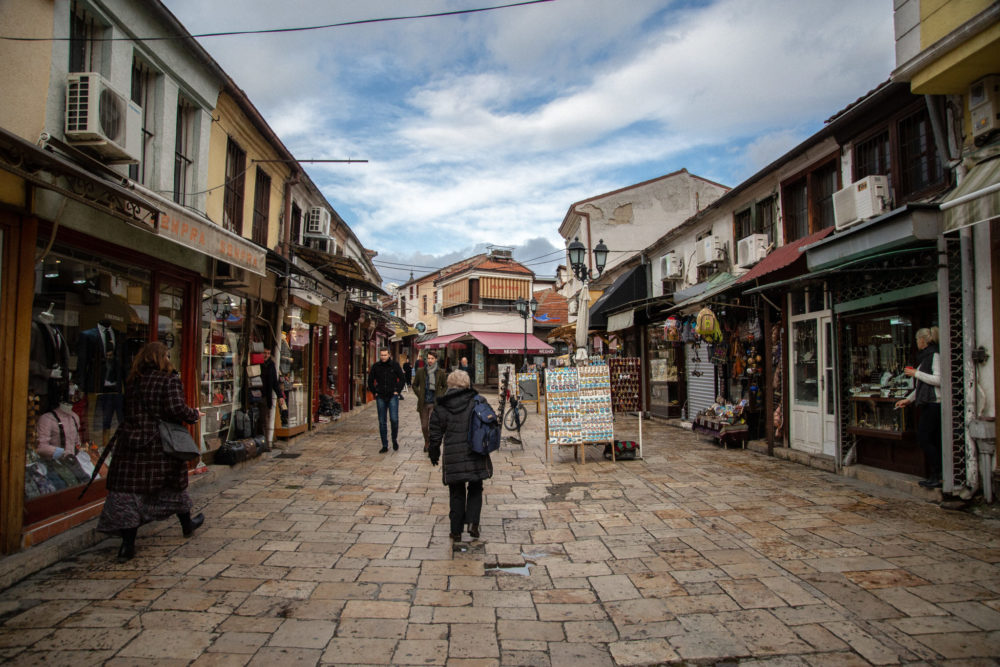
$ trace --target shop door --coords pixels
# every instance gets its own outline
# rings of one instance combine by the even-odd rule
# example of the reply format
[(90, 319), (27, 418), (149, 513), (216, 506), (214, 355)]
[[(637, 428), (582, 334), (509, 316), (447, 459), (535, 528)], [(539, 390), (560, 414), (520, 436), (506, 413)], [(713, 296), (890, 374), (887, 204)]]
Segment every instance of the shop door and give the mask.
[(708, 346), (704, 344), (689, 344), (685, 345), (686, 353), (685, 363), (687, 378), (687, 408), (686, 417), (688, 421), (693, 421), (696, 415), (712, 405), (716, 400), (715, 366), (708, 357)]
[(835, 455), (836, 421), (832, 339), (832, 322), (829, 314), (792, 321), (791, 362), (791, 403), (790, 446), (795, 449), (815, 454)]

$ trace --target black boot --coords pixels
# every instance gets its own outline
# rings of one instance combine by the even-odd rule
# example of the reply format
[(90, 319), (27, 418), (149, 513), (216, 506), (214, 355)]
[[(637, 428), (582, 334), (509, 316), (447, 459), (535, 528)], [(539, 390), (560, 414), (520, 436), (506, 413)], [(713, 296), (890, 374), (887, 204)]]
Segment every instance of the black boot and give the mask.
[(121, 530), (122, 542), (117, 555), (118, 562), (123, 563), (132, 559), (135, 555), (135, 543), (137, 532), (137, 528)]
[(190, 513), (178, 513), (177, 515), (180, 521), (184, 538), (185, 537), (190, 537), (204, 522), (204, 517), (203, 513), (200, 513), (196, 516), (192, 518)]
[(479, 524), (469, 524), (469, 528), (468, 531), (471, 537), (476, 538), (480, 538), (480, 529)]

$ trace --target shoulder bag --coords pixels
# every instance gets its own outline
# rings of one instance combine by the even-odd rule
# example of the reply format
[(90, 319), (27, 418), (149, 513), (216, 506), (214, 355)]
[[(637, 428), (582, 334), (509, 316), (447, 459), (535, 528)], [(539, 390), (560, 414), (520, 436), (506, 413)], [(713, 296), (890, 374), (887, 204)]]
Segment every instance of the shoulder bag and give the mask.
[(200, 456), (200, 450), (187, 428), (183, 425), (163, 420), (158, 421), (158, 427), (164, 453), (170, 457), (184, 461), (194, 460)]

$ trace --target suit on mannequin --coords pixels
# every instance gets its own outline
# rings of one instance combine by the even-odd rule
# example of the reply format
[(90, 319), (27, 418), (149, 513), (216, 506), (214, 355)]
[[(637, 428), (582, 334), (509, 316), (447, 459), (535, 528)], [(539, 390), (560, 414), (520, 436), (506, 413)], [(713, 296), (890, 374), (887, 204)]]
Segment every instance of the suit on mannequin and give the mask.
[(96, 327), (81, 332), (78, 343), (78, 353), (77, 378), (82, 390), (88, 393), (88, 402), (101, 412), (103, 429), (107, 431), (111, 426), (113, 417), (117, 415), (120, 424), (124, 419), (124, 402), (122, 393), (125, 379), (123, 358), (126, 340), (123, 333), (112, 328), (110, 319), (101, 319)]
[(67, 343), (59, 328), (54, 324), (55, 318), (52, 311), (55, 304), (50, 304), (48, 310), (39, 313), (32, 323), (30, 340), (29, 381), (29, 393), (40, 395), (40, 403), (43, 411), (50, 410), (65, 399), (69, 381), (68, 372), (69, 356)]

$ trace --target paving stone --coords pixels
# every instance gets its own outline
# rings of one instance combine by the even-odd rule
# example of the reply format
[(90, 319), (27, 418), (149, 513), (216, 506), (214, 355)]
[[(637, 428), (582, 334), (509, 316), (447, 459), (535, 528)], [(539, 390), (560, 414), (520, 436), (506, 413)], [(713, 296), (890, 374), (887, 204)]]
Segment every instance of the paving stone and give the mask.
[(677, 660), (678, 656), (675, 650), (670, 646), (669, 642), (663, 639), (649, 639), (645, 640), (612, 642), (609, 646), (610, 651), (616, 665), (642, 665), (659, 664)]
[(881, 665), (890, 664), (897, 664), (901, 662), (900, 652), (897, 647), (891, 646), (866, 632), (854, 623), (848, 622), (830, 622), (823, 626), (851, 646), (854, 651), (873, 664)]
[(448, 655), (452, 658), (486, 658), (499, 657), (498, 634), (496, 627), (491, 623), (456, 623), (451, 625), (450, 634), (451, 639), (449, 644)]
[(248, 667), (293, 667), (317, 664), (324, 653), (317, 649), (301, 649), (278, 647), (265, 647), (260, 648), (248, 664)]
[(127, 658), (137, 658), (157, 660), (166, 659), (191, 660), (197, 659), (208, 647), (214, 639), (213, 633), (189, 630), (185, 631), (180, 631), (173, 629), (157, 628), (143, 630), (126, 645), (118, 651), (117, 656)]
[(336, 633), (338, 637), (375, 639), (401, 639), (407, 636), (408, 621), (401, 619), (352, 619), (342, 619), (337, 626)]
[(804, 642), (791, 630), (785, 626), (774, 616), (765, 609), (751, 609), (737, 612), (728, 612), (717, 614), (716, 618), (748, 647), (752, 656), (809, 652), (810, 646)]
[(563, 625), (558, 622), (532, 621), (519, 621), (499, 620), (496, 625), (496, 635), (503, 642), (515, 640), (544, 641), (560, 641), (564, 639)]
[(749, 651), (745, 643), (737, 637), (720, 622), (710, 614), (693, 614), (678, 618), (685, 632), (669, 638), (670, 644), (684, 660), (702, 660), (723, 657), (731, 658), (749, 656)]
[(269, 640), (271, 634), (265, 633), (233, 632), (225, 632), (218, 636), (207, 651), (211, 653), (242, 654), (252, 655)]

